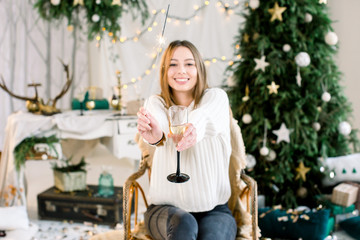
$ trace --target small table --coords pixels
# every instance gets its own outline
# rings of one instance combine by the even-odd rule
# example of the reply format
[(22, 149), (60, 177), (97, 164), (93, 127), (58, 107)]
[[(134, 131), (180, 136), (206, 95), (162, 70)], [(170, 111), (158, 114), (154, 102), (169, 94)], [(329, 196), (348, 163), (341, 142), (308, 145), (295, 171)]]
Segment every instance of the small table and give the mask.
[(98, 196), (98, 185), (88, 185), (86, 190), (82, 191), (68, 192), (62, 192), (56, 188), (52, 187), (39, 194), (37, 197), (38, 205), (38, 214), (42, 219), (57, 220), (72, 220), (76, 222), (83, 222), (85, 221), (99, 224), (114, 225), (122, 222), (122, 213), (123, 191), (122, 187), (114, 187), (114, 195), (109, 197)]

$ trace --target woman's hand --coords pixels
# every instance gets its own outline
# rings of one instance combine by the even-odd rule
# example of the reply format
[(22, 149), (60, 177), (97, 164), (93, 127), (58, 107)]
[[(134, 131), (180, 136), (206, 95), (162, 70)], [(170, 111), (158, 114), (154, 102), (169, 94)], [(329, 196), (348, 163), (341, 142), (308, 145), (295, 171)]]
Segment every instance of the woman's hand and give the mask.
[[(176, 150), (178, 151), (182, 151), (191, 147), (195, 145), (196, 143), (197, 134), (196, 133), (196, 128), (190, 123), (188, 123), (185, 131), (183, 135), (183, 137), (177, 145)], [(171, 139), (172, 135), (170, 132), (168, 137), (170, 137)]]
[(151, 144), (157, 143), (158, 141), (162, 139), (163, 135), (163, 133), (160, 127), (158, 122), (145, 108), (141, 107), (137, 113), (138, 118), (137, 123), (137, 128), (140, 134), (145, 140)]

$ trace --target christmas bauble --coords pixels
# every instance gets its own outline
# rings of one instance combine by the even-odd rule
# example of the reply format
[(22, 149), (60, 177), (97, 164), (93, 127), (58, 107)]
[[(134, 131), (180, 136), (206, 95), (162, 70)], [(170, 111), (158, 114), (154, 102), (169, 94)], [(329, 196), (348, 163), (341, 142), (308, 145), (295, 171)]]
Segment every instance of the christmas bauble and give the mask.
[(283, 47), (283, 51), (285, 52), (289, 52), (291, 50), (291, 46), (288, 44), (284, 44)]
[(307, 196), (308, 192), (308, 190), (304, 187), (300, 187), (297, 191), (297, 196), (299, 196), (301, 198), (305, 198)]
[(56, 6), (60, 4), (61, 0), (52, 0), (50, 1), (52, 5)]
[(328, 32), (325, 36), (325, 42), (329, 45), (333, 45), (337, 44), (338, 40), (338, 35), (337, 37), (336, 33), (332, 32)]
[(352, 129), (351, 130), (351, 126), (347, 121), (343, 121), (341, 122), (340, 122), (338, 126), (338, 130), (342, 135), (347, 136), (350, 134)]
[(260, 3), (260, 1), (258, 0), (250, 0), (249, 2), (249, 6), (253, 9), (255, 9), (259, 7)]
[(321, 97), (321, 99), (325, 102), (329, 102), (331, 100), (331, 96), (330, 93), (326, 92), (324, 92)]
[(96, 4), (100, 4), (101, 2), (101, 0), (96, 0)]
[(311, 14), (307, 13), (305, 15), (305, 21), (306, 23), (310, 23), (311, 22), (313, 18)]
[(256, 164), (256, 160), (254, 156), (250, 154), (248, 154), (247, 153), (246, 158), (247, 163), (246, 168), (249, 169), (253, 168)]
[(251, 123), (252, 119), (251, 115), (249, 114), (244, 114), (242, 118), (243, 123), (247, 124)]
[(98, 22), (100, 19), (100, 18), (98, 14), (94, 14), (92, 17), (92, 21), (94, 22)]
[(315, 131), (319, 131), (321, 128), (321, 126), (319, 122), (314, 122), (312, 125), (312, 126)]
[(269, 153), (266, 157), (265, 159), (270, 162), (274, 160), (275, 160), (276, 156), (277, 156), (275, 151), (271, 149), (269, 152)]
[(260, 150), (260, 154), (263, 156), (267, 156), (269, 153), (269, 149), (266, 147), (262, 147)]
[(301, 52), (296, 55), (295, 60), (296, 64), (300, 67), (305, 67), (309, 65), (311, 60), (310, 61), (310, 57), (308, 53), (304, 52)]

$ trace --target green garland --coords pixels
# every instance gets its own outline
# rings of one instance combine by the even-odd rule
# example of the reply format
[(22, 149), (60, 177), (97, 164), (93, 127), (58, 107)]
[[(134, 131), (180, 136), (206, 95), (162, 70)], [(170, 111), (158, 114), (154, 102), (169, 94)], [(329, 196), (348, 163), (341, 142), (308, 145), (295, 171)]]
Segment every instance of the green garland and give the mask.
[[(42, 18), (50, 21), (55, 20), (61, 20), (64, 16), (68, 21), (68, 25), (74, 25), (81, 24), (76, 22), (76, 16), (80, 10), (85, 10), (88, 29), (88, 39), (91, 40), (98, 36), (102, 36), (106, 30), (115, 41), (119, 38), (121, 30), (120, 21), (123, 13), (130, 12), (135, 20), (137, 14), (141, 16), (142, 25), (149, 16), (149, 11), (145, 0), (121, 0), (121, 5), (113, 4), (115, 0), (85, 0), (81, 1), (67, 0), (36, 0), (34, 7), (39, 13)], [(77, 2), (83, 2), (83, 5), (79, 3)]]
[(56, 154), (58, 157), (58, 154), (54, 145), (54, 143), (59, 143), (59, 139), (55, 136), (57, 135), (52, 135), (49, 137), (39, 137), (41, 138), (34, 137), (30, 137), (25, 139), (15, 147), (14, 151), (15, 163), (16, 170), (19, 171), (21, 166), (25, 164), (26, 158), (27, 155), (34, 158), (34, 154), (32, 150), (35, 145), (39, 143), (43, 143), (48, 145)]

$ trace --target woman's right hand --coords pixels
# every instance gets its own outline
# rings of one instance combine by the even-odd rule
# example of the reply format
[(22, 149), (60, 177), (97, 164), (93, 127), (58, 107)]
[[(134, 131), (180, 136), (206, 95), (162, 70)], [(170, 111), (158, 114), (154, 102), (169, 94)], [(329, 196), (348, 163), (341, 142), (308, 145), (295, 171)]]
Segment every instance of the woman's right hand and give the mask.
[(158, 122), (145, 108), (141, 107), (137, 113), (138, 118), (137, 123), (137, 128), (140, 134), (148, 143), (152, 144), (156, 143), (161, 140), (162, 136), (163, 138), (163, 133)]

